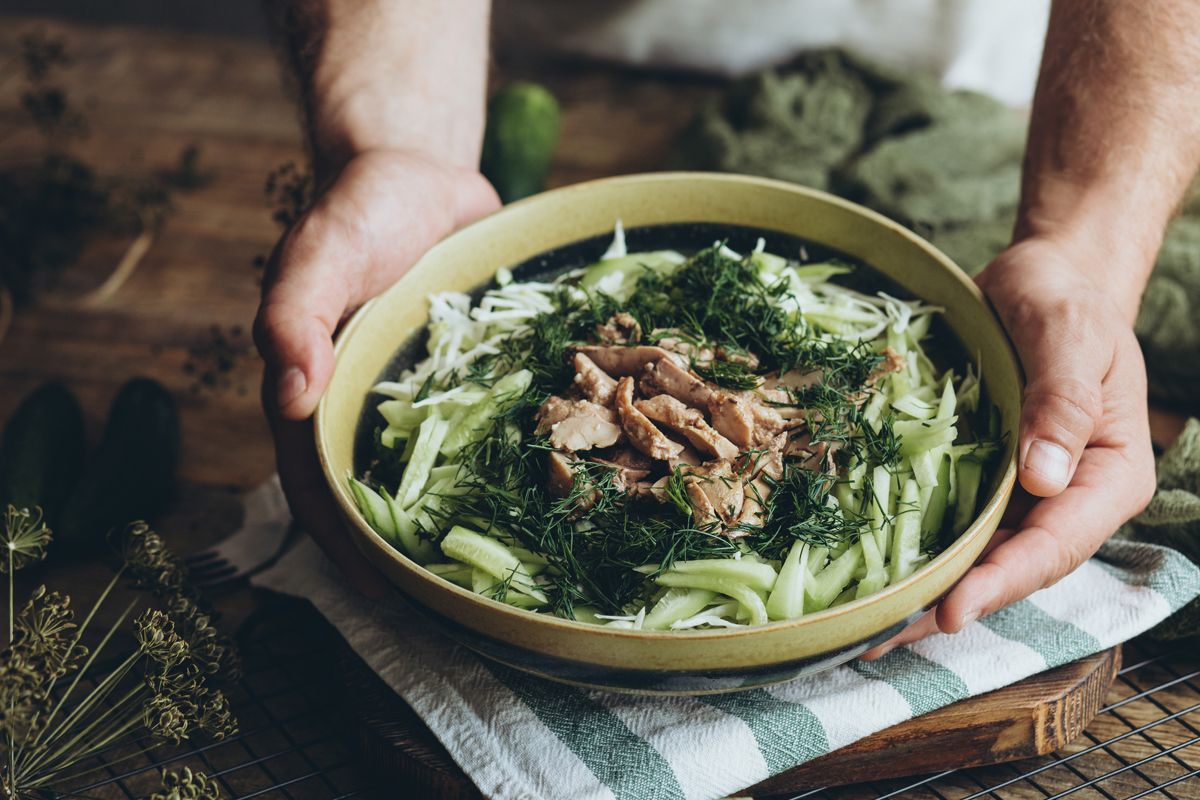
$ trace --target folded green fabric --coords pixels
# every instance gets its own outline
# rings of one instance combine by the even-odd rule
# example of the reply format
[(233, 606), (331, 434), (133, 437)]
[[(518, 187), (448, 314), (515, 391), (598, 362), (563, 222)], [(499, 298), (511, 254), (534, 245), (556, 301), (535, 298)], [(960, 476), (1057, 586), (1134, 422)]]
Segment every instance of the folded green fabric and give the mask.
[[(968, 272), (975, 274), (1009, 243), (1017, 206), (1026, 123), (1022, 116), (984, 95), (945, 89), (932, 77), (899, 75), (835, 50), (809, 54), (786, 68), (770, 70), (737, 83), (700, 111), (679, 142), (669, 165), (678, 168), (719, 170), (765, 175), (828, 190), (881, 211), (930, 239)], [(1148, 287), (1136, 327), (1145, 354), (1152, 398), (1195, 405), (1200, 395), (1200, 190), (1194, 192), (1169, 230)], [(1200, 564), (1200, 424), (1192, 420), (1179, 442), (1160, 461), (1159, 491), (1147, 509), (1118, 533), (1121, 538), (1170, 546)], [(1176, 637), (1200, 633), (1200, 602), (1195, 602), (1155, 629), (1158, 636)]]
[[(1177, 441), (1158, 461), (1158, 491), (1144, 511), (1124, 526), (1117, 534), (1118, 538), (1170, 547), (1184, 554), (1195, 563), (1200, 563), (1200, 420), (1191, 418)], [(1200, 634), (1200, 600), (1195, 600), (1154, 629), (1150, 635), (1163, 639), (1173, 639)]]
[[(786, 68), (767, 71), (734, 84), (725, 94), (703, 108), (681, 139), (668, 164), (675, 168), (720, 170), (765, 175), (828, 190), (883, 212), (929, 238), (969, 273), (976, 274), (1008, 243), (1016, 211), (1025, 127), (1023, 116), (982, 94), (947, 90), (929, 76), (900, 75), (836, 50), (810, 53)], [(1170, 229), (1148, 288), (1136, 330), (1145, 350), (1152, 397), (1171, 402), (1194, 402), (1200, 394), (1200, 196), (1198, 191), (1183, 208), (1183, 216)]]

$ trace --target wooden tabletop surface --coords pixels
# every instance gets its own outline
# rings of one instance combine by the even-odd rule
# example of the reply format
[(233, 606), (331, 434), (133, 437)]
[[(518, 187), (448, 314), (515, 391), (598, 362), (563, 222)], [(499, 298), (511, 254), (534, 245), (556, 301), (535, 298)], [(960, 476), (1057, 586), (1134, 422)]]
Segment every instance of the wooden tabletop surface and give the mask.
[[(177, 207), (131, 279), (112, 297), (92, 307), (36, 308), (20, 311), (0, 351), (0, 419), (7, 416), (26, 392), (47, 378), (64, 379), (83, 401), (93, 437), (118, 386), (134, 374), (153, 376), (173, 391), (180, 402), (183, 425), (182, 474), (188, 481), (209, 485), (254, 486), (274, 469), (269, 439), (258, 405), (259, 360), (251, 354), (239, 360), (225, 389), (193, 391), (195, 377), (184, 370), (191, 350), (211, 343), (214, 324), (227, 334), (238, 328), (245, 344), (260, 291), (253, 258), (269, 251), (279, 234), (262, 189), (266, 175), (280, 163), (303, 160), (299, 120), (270, 47), (259, 42), (122, 27), (83, 26), (25, 18), (5, 18), (0, 43), (0, 63), (8, 64), (0, 92), (0, 163), (11, 163), (37, 152), (38, 140), (22, 121), (14, 59), (17, 36), (32, 30), (63, 36), (74, 63), (61, 74), (70, 99), (85, 110), (91, 133), (76, 146), (77, 153), (103, 172), (136, 174), (170, 166), (185, 145), (199, 145), (202, 163), (217, 171), (210, 186), (174, 198)], [(697, 100), (716, 87), (702, 80), (656, 78), (594, 66), (562, 68), (537, 76), (557, 93), (564, 105), (563, 140), (550, 180), (555, 186), (605, 175), (657, 168)]]

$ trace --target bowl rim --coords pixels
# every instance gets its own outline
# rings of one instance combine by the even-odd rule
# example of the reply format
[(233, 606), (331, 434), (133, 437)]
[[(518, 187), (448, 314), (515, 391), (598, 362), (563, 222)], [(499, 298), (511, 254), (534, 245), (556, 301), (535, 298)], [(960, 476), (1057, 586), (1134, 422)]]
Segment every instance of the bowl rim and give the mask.
[[(709, 639), (734, 640), (765, 631), (780, 631), (857, 612), (885, 602), (951, 561), (978, 537), (986, 522), (1008, 502), (1016, 482), (1018, 447), (1014, 447), (992, 494), (966, 530), (937, 555), (908, 576), (864, 598), (789, 620), (774, 620), (762, 625), (702, 630), (652, 631), (609, 627), (521, 609), (465, 589), (443, 579), (395, 548), (366, 521), (345, 485), (344, 477), (333, 472), (327, 434), (326, 388), (314, 414), (314, 436), (318, 458), (324, 478), (345, 519), (351, 522), (380, 553), (441, 590), (451, 592), (489, 613), (501, 613), (514, 619), (567, 632), (587, 632), (620, 640), (653, 641), (704, 640)], [(945, 268), (947, 275), (978, 300), (987, 313), (988, 322), (998, 330), (1019, 390), (1023, 385), (1023, 375), (1011, 341), (981, 290), (958, 265), (924, 238), (878, 212), (823, 191), (780, 180), (734, 173), (686, 171), (666, 171), (605, 177), (559, 187), (511, 203), (447, 235), (417, 260), (409, 270), (440, 249), (460, 232), (484, 224), (494, 224), (493, 218), (525, 205), (553, 198), (561, 201), (596, 186), (697, 180), (754, 186), (800, 194), (860, 216), (903, 237)], [(335, 365), (351, 338), (389, 287), (357, 309), (335, 334), (334, 351)], [(397, 592), (405, 593), (389, 578)], [(959, 576), (947, 593), (963, 578)]]

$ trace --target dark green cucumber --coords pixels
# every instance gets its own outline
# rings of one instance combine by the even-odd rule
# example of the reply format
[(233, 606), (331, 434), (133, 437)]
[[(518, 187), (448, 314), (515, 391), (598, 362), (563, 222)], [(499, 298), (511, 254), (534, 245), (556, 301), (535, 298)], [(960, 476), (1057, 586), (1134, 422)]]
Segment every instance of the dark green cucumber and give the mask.
[(176, 405), (170, 393), (160, 384), (150, 379), (135, 378), (124, 385), (113, 402), (100, 446), (68, 501), (59, 523), (58, 540), (74, 554), (87, 554), (100, 546), (109, 532), (137, 520), (151, 520), (164, 511), (173, 493), (180, 446), (180, 429)]
[(502, 87), (489, 100), (481, 160), (481, 172), (493, 185), (502, 201), (506, 203), (542, 191), (559, 135), (560, 117), (559, 105), (552, 94), (540, 85), (518, 82)]
[(41, 508), (47, 524), (53, 529), (63, 508), (83, 469), (85, 438), (82, 410), (74, 395), (60, 382), (45, 383), (26, 397), (5, 426), (0, 444), (0, 510), (10, 504), (20, 508)]

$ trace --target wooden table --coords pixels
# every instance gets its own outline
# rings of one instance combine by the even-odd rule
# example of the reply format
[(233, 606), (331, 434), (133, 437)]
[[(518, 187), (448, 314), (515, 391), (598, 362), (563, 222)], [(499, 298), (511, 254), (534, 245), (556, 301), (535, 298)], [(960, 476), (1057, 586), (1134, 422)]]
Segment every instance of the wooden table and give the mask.
[[(153, 376), (172, 390), (180, 403), (183, 429), (184, 508), (164, 525), (182, 550), (197, 549), (227, 533), (237, 521), (233, 505), (228, 489), (255, 486), (274, 469), (270, 440), (258, 404), (259, 361), (249, 349), (248, 332), (260, 292), (254, 257), (267, 253), (279, 234), (262, 190), (266, 174), (281, 163), (304, 159), (298, 118), (269, 47), (257, 42), (120, 27), (85, 26), (1, 16), (0, 64), (13, 65), (16, 36), (35, 29), (64, 37), (74, 61), (62, 81), (70, 97), (86, 111), (92, 134), (78, 145), (77, 153), (106, 172), (144, 172), (169, 166), (186, 144), (200, 145), (203, 164), (218, 171), (211, 185), (176, 198), (177, 207), (132, 278), (113, 296), (88, 308), (43, 306), (20, 310), (0, 348), (0, 418), (5, 418), (30, 389), (51, 377), (66, 382), (83, 401), (91, 438), (97, 438), (109, 403), (121, 383), (135, 375)], [(606, 175), (657, 169), (698, 103), (721, 87), (708, 79), (634, 73), (601, 65), (557, 65), (551, 70), (511, 65), (496, 70), (506, 78), (534, 76), (553, 90), (564, 106), (563, 135), (550, 180), (553, 186)], [(185, 371), (191, 349), (210, 343), (214, 326), (248, 346), (229, 374), (229, 386), (195, 391), (195, 377)], [(9, 65), (0, 84), (0, 165), (23, 159), (36, 151), (37, 139), (29, 133), (8, 134), (23, 117), (16, 101), (20, 82)], [(1179, 424), (1179, 416), (1159, 416), (1156, 423), (1163, 439)], [(254, 601), (245, 594), (233, 602), (244, 614)]]

